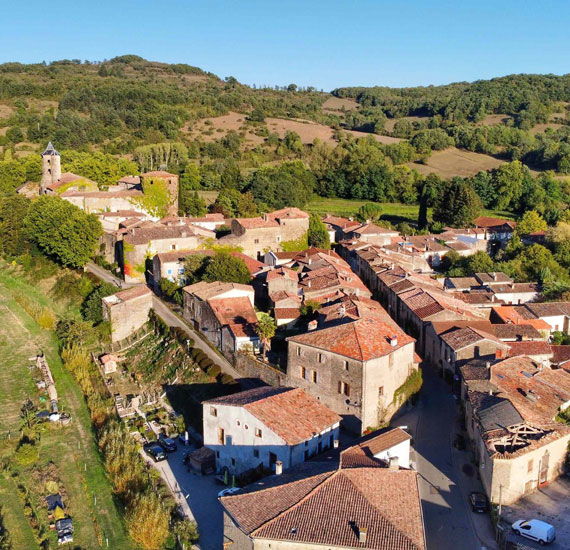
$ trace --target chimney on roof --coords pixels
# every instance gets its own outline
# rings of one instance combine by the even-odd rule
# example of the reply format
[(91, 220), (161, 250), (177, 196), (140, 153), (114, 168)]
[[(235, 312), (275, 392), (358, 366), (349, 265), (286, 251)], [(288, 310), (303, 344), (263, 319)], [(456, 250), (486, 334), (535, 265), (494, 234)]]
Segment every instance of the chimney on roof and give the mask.
[(498, 280), (497, 279), (497, 273), (495, 272), (494, 271), (491, 275), (494, 281)]
[(308, 323), (308, 330), (311, 331), (316, 329), (317, 327), (317, 320), (313, 320)]
[(390, 337), (390, 344), (392, 347), (396, 347), (398, 344), (398, 340), (396, 335), (394, 335)]
[(358, 527), (359, 543), (364, 544), (366, 544), (367, 537), (367, 533), (368, 529), (365, 527)]
[(389, 457), (389, 469), (394, 470), (398, 470), (399, 468), (399, 460), (397, 456), (393, 456)]
[(491, 389), (489, 389), (489, 396), (493, 396), (493, 390)]
[(283, 470), (283, 462), (279, 460), (278, 459), (275, 463), (275, 474), (277, 475), (281, 475)]
[(486, 363), (486, 369), (489, 370), (490, 370), (491, 366), (490, 362), (488, 360)]
[(335, 449), (339, 447), (339, 441), (338, 439), (334, 439), (333, 444), (333, 448), (335, 448)]

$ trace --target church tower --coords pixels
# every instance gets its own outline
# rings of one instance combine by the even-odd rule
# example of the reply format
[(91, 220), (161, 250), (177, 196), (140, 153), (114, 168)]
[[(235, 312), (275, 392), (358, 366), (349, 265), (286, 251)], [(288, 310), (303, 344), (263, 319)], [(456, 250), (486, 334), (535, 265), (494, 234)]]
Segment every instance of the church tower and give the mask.
[(49, 142), (47, 148), (42, 154), (42, 178), (40, 186), (40, 195), (45, 193), (46, 186), (57, 182), (61, 177), (61, 173), (60, 154), (56, 151), (51, 142)]

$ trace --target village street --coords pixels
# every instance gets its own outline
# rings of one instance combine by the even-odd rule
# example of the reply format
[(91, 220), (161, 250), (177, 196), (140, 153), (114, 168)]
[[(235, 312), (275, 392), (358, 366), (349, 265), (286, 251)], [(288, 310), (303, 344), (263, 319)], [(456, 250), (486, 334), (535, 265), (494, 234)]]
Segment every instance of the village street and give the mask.
[(462, 463), (469, 453), (459, 453), (452, 448), (452, 442), (458, 415), (458, 407), (448, 385), (428, 366), (423, 369), (424, 384), (417, 404), (414, 408), (395, 417), (391, 424), (395, 426), (407, 425), (413, 437), (413, 448), (416, 455), (412, 459), (420, 476), (420, 489), (428, 550), (479, 550), (496, 548), (489, 514), (476, 515), (471, 511), (468, 500), (469, 491), (477, 489), (470, 486), (478, 481), (470, 479), (462, 470)]
[[(221, 354), (217, 352), (205, 342), (199, 334), (169, 308), (169, 306), (157, 296), (153, 294), (153, 309), (157, 315), (159, 315), (163, 321), (171, 327), (177, 327), (183, 329), (194, 342), (194, 347), (201, 350), (213, 361), (220, 366), (222, 372), (227, 373), (240, 382), (241, 387), (243, 390), (258, 386), (260, 383), (244, 379), (242, 376)], [(116, 277), (108, 271), (90, 262), (86, 267), (87, 271), (95, 275), (102, 280), (121, 288), (125, 288), (133, 285), (128, 284)]]

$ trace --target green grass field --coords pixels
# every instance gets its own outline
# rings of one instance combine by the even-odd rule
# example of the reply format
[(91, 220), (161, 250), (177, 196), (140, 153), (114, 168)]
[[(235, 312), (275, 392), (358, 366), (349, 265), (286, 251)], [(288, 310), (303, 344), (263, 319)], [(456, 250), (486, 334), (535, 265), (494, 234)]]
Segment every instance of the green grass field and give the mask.
[[(358, 200), (335, 198), (314, 197), (308, 204), (305, 209), (309, 212), (318, 214), (323, 216), (327, 214), (346, 217), (355, 216), (361, 206), (372, 201)], [(399, 203), (378, 203), (382, 208), (383, 213), (382, 218), (395, 225), (402, 222), (413, 223), (417, 222), (419, 206)], [(513, 214), (508, 212), (488, 210), (484, 210), (482, 215), (510, 219), (514, 219)], [(431, 208), (427, 213), (431, 218)]]
[[(74, 545), (86, 550), (107, 548), (106, 538), (110, 548), (129, 549), (133, 547), (127, 535), (96, 447), (88, 411), (79, 388), (60, 360), (55, 335), (41, 328), (14, 300), (14, 292), (21, 292), (56, 311), (62, 308), (41, 293), (38, 287), (27, 282), (5, 264), (0, 264), (0, 379), (0, 401), (4, 407), (0, 419), (0, 455), (6, 458), (12, 453), (18, 441), (21, 422), (19, 414), (22, 403), (28, 397), (41, 406), (38, 393), (29, 370), (29, 358), (44, 350), (56, 384), (60, 409), (68, 412), (74, 420), (67, 428), (47, 424), (41, 437), (39, 462), (31, 468), (18, 468), (18, 477), (13, 479), (7, 470), (0, 478), (0, 497), (3, 501), (6, 526), (11, 534), (15, 548), (38, 549), (29, 521), (24, 517), (22, 503), (15, 489), (17, 483), (23, 482), (32, 492), (41, 521), (47, 524), (47, 511), (43, 503), (44, 489), (38, 479), (48, 468), (55, 472), (66, 494), (65, 503), (75, 525)], [(50, 549), (57, 546), (55, 532), (50, 532)], [(5, 437), (8, 430), (12, 435), (10, 440)]]

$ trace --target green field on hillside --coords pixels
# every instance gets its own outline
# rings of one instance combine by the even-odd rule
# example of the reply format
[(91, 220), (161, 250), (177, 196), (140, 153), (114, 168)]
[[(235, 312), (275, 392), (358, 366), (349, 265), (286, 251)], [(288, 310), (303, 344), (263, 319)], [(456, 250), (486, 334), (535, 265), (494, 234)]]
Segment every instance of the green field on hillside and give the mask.
[[(22, 422), (20, 410), (25, 400), (29, 397), (40, 410), (46, 409), (46, 402), (41, 400), (30, 370), (30, 358), (43, 351), (47, 359), (54, 378), (59, 398), (59, 408), (72, 416), (71, 424), (64, 427), (50, 423), (44, 424), (39, 444), (39, 460), (31, 466), (12, 465), (0, 475), (0, 496), (2, 500), (6, 526), (13, 540), (14, 548), (37, 549), (39, 545), (24, 511), (24, 504), (16, 489), (18, 485), (25, 486), (29, 493), (29, 499), (40, 523), (47, 527), (49, 523), (44, 498), (46, 494), (45, 480), (56, 479), (63, 495), (66, 510), (73, 519), (75, 530), (73, 546), (86, 550), (105, 548), (128, 549), (132, 547), (103, 468), (93, 435), (90, 418), (80, 390), (60, 359), (55, 335), (39, 326), (24, 310), (15, 299), (18, 293), (57, 312), (58, 307), (35, 286), (28, 283), (5, 264), (0, 266), (0, 360), (2, 367), (0, 374), (0, 401), (4, 407), (0, 421), (0, 456), (5, 463), (12, 455), (18, 443)], [(57, 548), (57, 537), (54, 531), (48, 531), (49, 548)]]
[[(346, 217), (355, 216), (361, 206), (372, 201), (333, 198), (315, 197), (308, 204), (305, 209), (309, 212), (318, 214), (323, 216), (327, 214)], [(397, 203), (378, 203), (382, 208), (383, 213), (382, 218), (395, 225), (402, 222), (411, 223), (417, 223), (419, 205)], [(514, 219), (513, 214), (508, 212), (489, 210), (484, 210), (482, 215), (488, 216), (499, 217), (507, 219)], [(428, 213), (431, 218), (431, 208)]]

